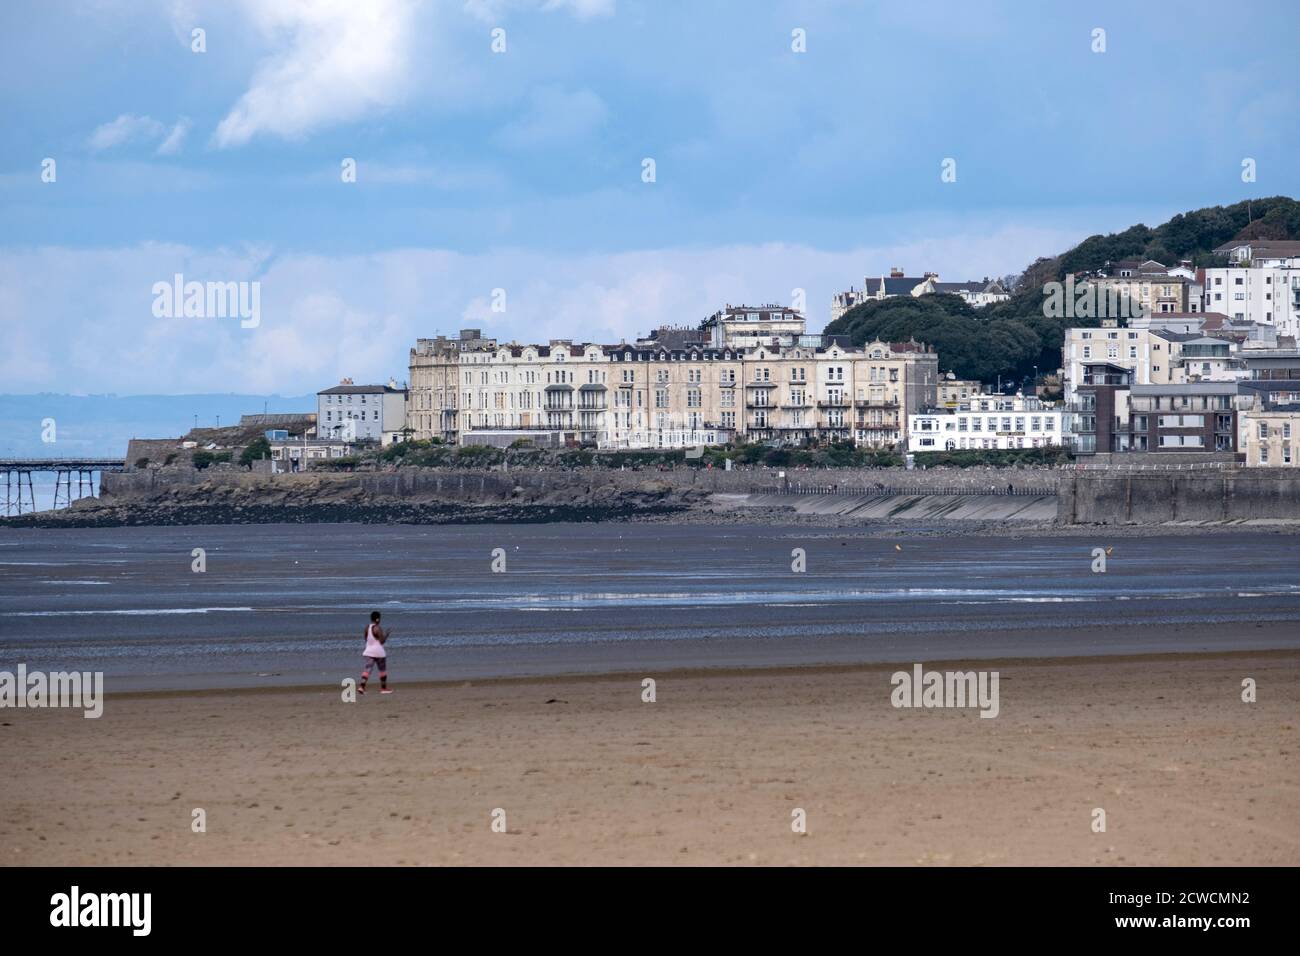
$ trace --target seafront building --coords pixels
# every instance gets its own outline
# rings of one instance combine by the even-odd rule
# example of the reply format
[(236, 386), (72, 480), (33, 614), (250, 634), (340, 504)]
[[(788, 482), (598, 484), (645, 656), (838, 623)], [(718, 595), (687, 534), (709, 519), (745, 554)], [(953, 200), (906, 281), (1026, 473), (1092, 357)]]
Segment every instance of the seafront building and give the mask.
[(1071, 429), (1075, 453), (1082, 456), (1131, 452), (1217, 454), (1224, 460), (1232, 460), (1238, 449), (1238, 385), (1234, 382), (1193, 382), (1154, 384), (1135, 382), (1131, 369), (1101, 361), (1085, 365), (1073, 405)]
[(892, 267), (888, 276), (864, 277), (862, 288), (852, 287), (833, 296), (830, 315), (831, 321), (835, 321), (850, 309), (862, 303), (904, 296), (918, 297), (929, 294), (951, 294), (957, 296), (974, 308), (981, 308), (994, 303), (1009, 300), (1011, 295), (998, 280), (985, 279), (962, 282), (941, 282), (937, 272), (927, 272), (919, 277), (907, 277), (900, 268)]
[(1279, 335), (1294, 336), (1300, 333), (1300, 241), (1236, 240), (1214, 249), (1216, 254), (1227, 256), (1230, 266), (1205, 269), (1205, 309), (1222, 313), (1235, 320), (1274, 326)]
[(940, 377), (938, 388), (938, 396), (937, 405), (942, 408), (956, 408), (963, 403), (974, 397), (982, 394), (984, 390), (982, 383), (975, 380), (958, 379), (951, 372)]
[(578, 444), (617, 449), (676, 448), (741, 440), (793, 444), (837, 440), (873, 447), (899, 446), (905, 441), (907, 415), (937, 403), (938, 356), (924, 344), (876, 342), (854, 348), (842, 337), (807, 334), (803, 315), (780, 306), (729, 306), (705, 320), (697, 330), (662, 329), (634, 343), (598, 344), (555, 339), (545, 344), (497, 343), (466, 329), (458, 339), (420, 339), (411, 351), (411, 425), (413, 438), (437, 438), (462, 444), (507, 445), (522, 441), (543, 446)]
[(1300, 403), (1292, 405), (1258, 409), (1245, 412), (1242, 419), (1246, 462), (1247, 467), (1300, 467)]
[[(1288, 436), (1292, 406), (1300, 406), (1300, 353), (1295, 336), (1286, 334), (1272, 321), (1259, 321), (1242, 313), (1232, 316), (1217, 312), (1152, 314), (1130, 319), (1125, 326), (1107, 319), (1101, 328), (1074, 328), (1065, 330), (1063, 353), (1065, 403), (1073, 414), (1071, 429), (1075, 453), (1082, 456), (1134, 453), (1181, 454), (1186, 461), (1244, 461), (1251, 466), (1289, 465), (1294, 457)], [(1265, 266), (1244, 264), (1222, 271), (1230, 285), (1237, 275), (1256, 274), (1267, 277)]]
[(1069, 442), (1070, 414), (1064, 407), (1049, 405), (1032, 396), (975, 395), (962, 402), (955, 408), (933, 409), (909, 416), (907, 447), (910, 452), (1039, 448), (1065, 445)]
[(1087, 366), (1102, 362), (1128, 371), (1135, 384), (1177, 384), (1206, 381), (1231, 382), (1253, 379), (1264, 370), (1275, 376), (1288, 377), (1300, 362), (1294, 339), (1279, 335), (1274, 326), (1235, 320), (1216, 313), (1137, 317), (1122, 327), (1110, 319), (1101, 328), (1072, 328), (1065, 330), (1062, 352), (1063, 386), (1066, 403), (1074, 403)]
[(1101, 301), (1127, 301), (1138, 305), (1143, 315), (1197, 313), (1203, 311), (1203, 277), (1186, 261), (1172, 268), (1155, 261), (1124, 260), (1110, 264), (1105, 275), (1086, 277), (1076, 277), (1076, 288), (1086, 283), (1097, 288)]
[(378, 441), (385, 445), (402, 440), (407, 433), (407, 411), (408, 389), (400, 387), (392, 379), (385, 385), (357, 385), (349, 378), (344, 378), (339, 385), (318, 392), (317, 433), (320, 438), (347, 441)]

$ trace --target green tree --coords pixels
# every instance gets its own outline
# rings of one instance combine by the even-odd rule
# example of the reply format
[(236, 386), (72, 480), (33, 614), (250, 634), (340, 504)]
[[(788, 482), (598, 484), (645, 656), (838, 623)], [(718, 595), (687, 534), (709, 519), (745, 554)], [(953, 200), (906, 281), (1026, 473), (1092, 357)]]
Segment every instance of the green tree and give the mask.
[(269, 441), (263, 436), (259, 436), (247, 445), (240, 454), (239, 465), (249, 468), (254, 461), (271, 457), (271, 447)]

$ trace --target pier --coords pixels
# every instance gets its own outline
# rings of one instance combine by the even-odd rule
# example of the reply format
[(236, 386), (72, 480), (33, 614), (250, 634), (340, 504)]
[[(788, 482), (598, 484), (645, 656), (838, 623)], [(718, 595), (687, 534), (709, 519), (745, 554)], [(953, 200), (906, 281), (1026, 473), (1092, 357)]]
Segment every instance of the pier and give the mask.
[(74, 500), (95, 495), (95, 474), (110, 471), (124, 471), (126, 466), (124, 460), (101, 458), (37, 458), (33, 459), (0, 459), (0, 470), (4, 475), (2, 502), (5, 516), (18, 515), (37, 511), (32, 475), (36, 473), (53, 473), (56, 479), (53, 508), (69, 507)]

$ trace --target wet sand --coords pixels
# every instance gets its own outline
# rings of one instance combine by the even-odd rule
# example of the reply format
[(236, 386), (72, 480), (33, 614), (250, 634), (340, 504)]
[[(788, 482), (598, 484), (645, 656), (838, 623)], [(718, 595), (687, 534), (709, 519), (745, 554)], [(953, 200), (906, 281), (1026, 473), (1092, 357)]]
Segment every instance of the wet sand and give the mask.
[[(892, 665), (700, 671), (397, 685), (397, 694), (343, 703), (337, 688), (111, 694), (98, 721), (67, 710), (0, 710), (0, 852), (6, 865), (195, 864), (898, 864), (1297, 865), (1300, 861), (1300, 651), (979, 662), (1000, 672), (1000, 715), (983, 720), (976, 709), (895, 709), (890, 702)], [(656, 678), (656, 703), (642, 702), (641, 676)], [(1241, 680), (1258, 682), (1258, 703), (1241, 702)], [(191, 832), (192, 809), (206, 810), (207, 833)], [(1107, 832), (1091, 832), (1094, 807), (1107, 811)], [(794, 809), (806, 810), (807, 834), (790, 829)], [(505, 812), (506, 833), (492, 832), (493, 810)]]

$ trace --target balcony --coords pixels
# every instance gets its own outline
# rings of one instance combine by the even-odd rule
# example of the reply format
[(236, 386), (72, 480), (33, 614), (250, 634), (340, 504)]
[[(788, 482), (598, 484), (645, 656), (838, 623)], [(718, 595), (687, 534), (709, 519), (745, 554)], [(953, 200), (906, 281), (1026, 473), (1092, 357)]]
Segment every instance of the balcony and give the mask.
[(750, 400), (745, 403), (747, 409), (752, 409), (775, 410), (777, 406), (770, 403), (757, 402)]
[(855, 408), (864, 409), (882, 409), (895, 410), (899, 408), (899, 403), (895, 401), (871, 399), (867, 400), (858, 399), (853, 402)]
[(851, 402), (847, 399), (838, 399), (834, 400), (819, 400), (816, 406), (820, 409), (844, 409), (850, 407)]
[(777, 382), (765, 381), (759, 381), (755, 382), (746, 383), (746, 388), (754, 388), (773, 389), (778, 387)]

